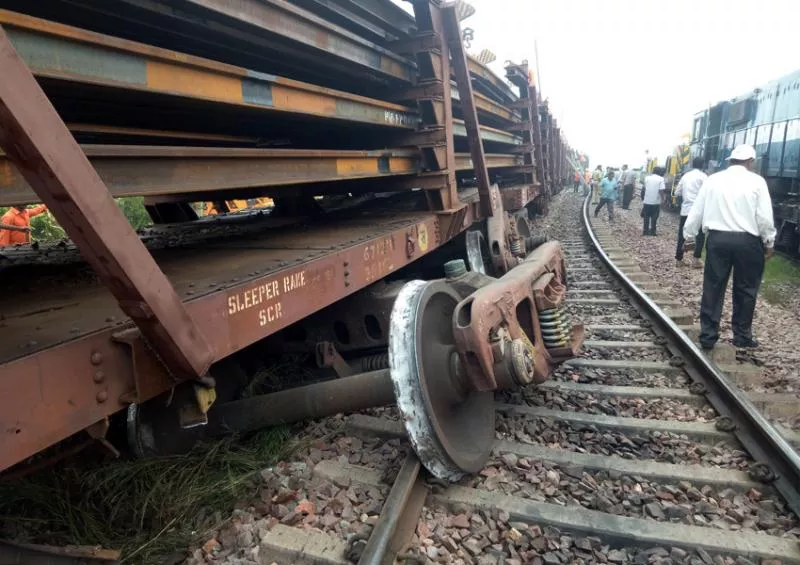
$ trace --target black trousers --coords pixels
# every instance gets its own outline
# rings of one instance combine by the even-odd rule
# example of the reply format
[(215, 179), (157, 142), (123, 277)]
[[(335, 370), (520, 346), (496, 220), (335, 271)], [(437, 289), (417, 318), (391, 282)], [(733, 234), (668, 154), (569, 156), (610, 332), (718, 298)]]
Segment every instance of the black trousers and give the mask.
[(629, 209), (632, 198), (633, 200), (634, 186), (633, 184), (623, 186), (623, 201), (622, 203), (623, 209)]
[(660, 205), (656, 204), (643, 204), (643, 235), (656, 235), (656, 228), (657, 220), (660, 214)]
[[(684, 244), (685, 246), (684, 227), (688, 216), (681, 216), (679, 224), (677, 245), (675, 258), (679, 261), (682, 261), (684, 257)], [(693, 258), (700, 259), (702, 255), (702, 251), (705, 244), (705, 234), (701, 229), (695, 239), (695, 248), (693, 252)]]
[(580, 185), (580, 181), (574, 181), (574, 193), (577, 193), (579, 189)]
[(700, 339), (701, 345), (712, 346), (719, 340), (719, 325), (728, 281), (733, 270), (733, 298), (732, 327), (735, 340), (746, 340), (752, 338), (752, 321), (765, 264), (764, 249), (761, 239), (746, 232), (710, 231), (707, 236), (706, 245), (706, 258), (700, 314), (701, 330)]

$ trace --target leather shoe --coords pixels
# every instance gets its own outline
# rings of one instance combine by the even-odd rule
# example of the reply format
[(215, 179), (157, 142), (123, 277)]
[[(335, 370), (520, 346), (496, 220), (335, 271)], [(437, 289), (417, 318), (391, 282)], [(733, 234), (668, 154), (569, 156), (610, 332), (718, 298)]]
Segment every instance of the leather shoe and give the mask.
[(744, 349), (754, 349), (759, 347), (759, 343), (753, 338), (747, 338), (745, 339), (734, 339), (733, 343), (734, 347)]

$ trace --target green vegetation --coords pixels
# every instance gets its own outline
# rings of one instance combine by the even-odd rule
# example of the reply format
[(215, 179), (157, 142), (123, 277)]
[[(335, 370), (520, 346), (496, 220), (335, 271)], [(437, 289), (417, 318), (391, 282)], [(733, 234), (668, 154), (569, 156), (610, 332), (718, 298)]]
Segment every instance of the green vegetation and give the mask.
[[(65, 232), (56, 221), (52, 214), (47, 213), (31, 218), (31, 240), (35, 242), (46, 243), (59, 241), (67, 237)], [(132, 226), (136, 230), (151, 225), (152, 221), (143, 204), (143, 197), (132, 197), (128, 198), (120, 198), (115, 200)], [(9, 208), (0, 207), (0, 216), (6, 212)]]
[(779, 305), (787, 305), (792, 297), (797, 295), (798, 290), (800, 290), (800, 264), (797, 263), (780, 255), (776, 255), (766, 263), (761, 290), (761, 294), (764, 299), (771, 303)]
[(54, 545), (72, 544), (94, 545), (121, 550), (124, 563), (160, 563), (170, 556), (188, 549), (189, 545), (202, 539), (228, 516), (237, 500), (247, 495), (259, 478), (259, 473), (289, 453), (288, 431), (283, 427), (255, 433), (239, 439), (229, 438), (200, 446), (188, 455), (113, 462), (89, 468), (80, 468), (63, 464), (19, 481), (0, 483), (0, 523), (4, 535), (26, 533), (33, 536), (29, 541)]

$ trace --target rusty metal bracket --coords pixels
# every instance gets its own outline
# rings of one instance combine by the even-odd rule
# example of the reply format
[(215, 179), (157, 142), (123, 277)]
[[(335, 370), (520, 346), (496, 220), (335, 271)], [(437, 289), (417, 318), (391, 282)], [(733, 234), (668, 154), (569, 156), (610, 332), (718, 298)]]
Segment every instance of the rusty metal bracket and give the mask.
[(388, 47), (391, 51), (402, 54), (414, 54), (429, 51), (440, 50), (442, 46), (442, 38), (440, 34), (433, 32), (422, 33), (410, 38), (397, 40), (390, 43)]
[(16, 52), (4, 30), (0, 28), (0, 117), (0, 145), (36, 193), (48, 207), (101, 279), (171, 371), (184, 378), (195, 378), (205, 375), (214, 358), (214, 352), (189, 314), (171, 285), (133, 229), (27, 67)]
[(153, 353), (143, 339), (138, 329), (130, 328), (115, 333), (111, 336), (113, 340), (128, 349), (134, 380), (135, 390), (131, 391), (120, 399), (121, 403), (126, 404), (135, 403), (139, 404), (156, 396), (178, 384), (179, 380), (169, 373), (165, 367)]
[(348, 377), (356, 373), (351, 366), (342, 358), (333, 343), (329, 342), (321, 342), (316, 344), (315, 351), (315, 355), (316, 363), (319, 368), (332, 368), (336, 374), (340, 378)]
[[(477, 390), (486, 391), (512, 387), (529, 382), (540, 383), (547, 379), (557, 364), (576, 353), (583, 339), (583, 326), (573, 326), (566, 347), (554, 346), (556, 341), (550, 338), (551, 326), (560, 332), (563, 325), (548, 321), (556, 316), (558, 322), (562, 322), (562, 314), (552, 315), (545, 324), (539, 314), (554, 312), (565, 301), (566, 283), (563, 253), (559, 242), (548, 242), (539, 247), (522, 263), (497, 281), (478, 290), (459, 304), (453, 315), (453, 329), (458, 352), (468, 383)], [(567, 356), (564, 350), (571, 351)]]

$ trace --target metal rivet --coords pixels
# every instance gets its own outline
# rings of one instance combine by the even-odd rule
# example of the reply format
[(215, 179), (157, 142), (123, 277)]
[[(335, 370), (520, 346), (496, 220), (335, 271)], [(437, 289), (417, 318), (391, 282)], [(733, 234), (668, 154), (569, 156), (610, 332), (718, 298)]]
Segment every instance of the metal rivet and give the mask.
[(345, 268), (349, 267), (350, 263), (347, 261), (346, 260), (343, 264), (343, 265)]
[(93, 365), (97, 365), (101, 364), (103, 360), (103, 356), (102, 353), (98, 352), (93, 352), (91, 355), (90, 360)]
[(107, 391), (101, 391), (97, 393), (96, 399), (98, 403), (102, 403), (106, 402), (108, 398), (108, 394)]
[(348, 287), (352, 284), (349, 281), (345, 281), (345, 287)]
[(350, 272), (346, 270), (345, 272), (344, 270), (344, 276), (348, 277), (349, 275), (350, 277)]
[(99, 370), (95, 372), (93, 379), (95, 383), (102, 383), (105, 379), (105, 375), (103, 371)]

